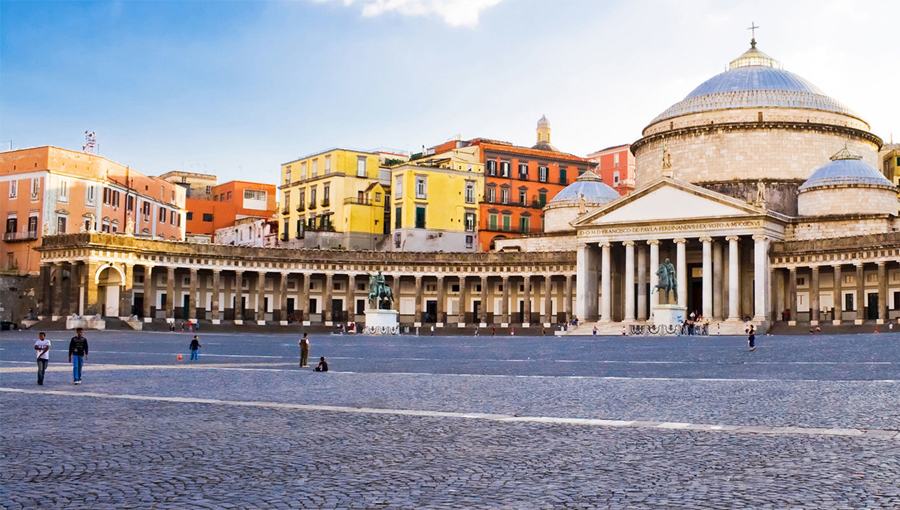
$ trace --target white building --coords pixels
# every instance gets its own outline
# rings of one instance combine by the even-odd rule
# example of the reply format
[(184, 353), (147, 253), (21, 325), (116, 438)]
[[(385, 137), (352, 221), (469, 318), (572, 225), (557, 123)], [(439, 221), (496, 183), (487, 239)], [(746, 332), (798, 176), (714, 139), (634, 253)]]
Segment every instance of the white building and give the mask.
[(266, 247), (274, 248), (277, 244), (278, 232), (277, 221), (273, 219), (269, 220), (262, 218), (255, 218), (254, 217), (237, 219), (233, 226), (216, 229), (215, 234), (215, 244), (221, 244), (239, 246)]

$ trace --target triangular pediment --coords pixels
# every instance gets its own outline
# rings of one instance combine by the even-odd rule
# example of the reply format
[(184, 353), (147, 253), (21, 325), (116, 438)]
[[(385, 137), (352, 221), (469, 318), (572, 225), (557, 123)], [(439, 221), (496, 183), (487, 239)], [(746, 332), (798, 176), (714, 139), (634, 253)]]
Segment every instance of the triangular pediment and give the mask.
[(644, 222), (669, 221), (681, 219), (687, 220), (701, 218), (734, 217), (766, 214), (765, 210), (733, 198), (698, 186), (668, 178), (663, 178), (637, 192), (611, 203), (602, 209), (590, 213), (580, 218), (573, 224), (577, 227), (585, 227), (599, 225)]

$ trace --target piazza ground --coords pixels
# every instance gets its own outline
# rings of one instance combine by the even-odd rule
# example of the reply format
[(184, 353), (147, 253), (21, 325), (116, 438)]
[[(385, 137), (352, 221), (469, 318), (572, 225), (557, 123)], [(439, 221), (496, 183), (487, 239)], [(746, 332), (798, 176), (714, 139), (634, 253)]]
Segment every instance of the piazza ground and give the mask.
[(900, 333), (762, 337), (751, 354), (743, 337), (630, 338), (608, 337), (384, 337), (315, 335), (309, 359), (327, 356), (333, 370), (326, 375), (298, 369), (296, 335), (201, 334), (201, 361), (187, 362), (190, 333), (92, 332), (83, 385), (73, 386), (71, 366), (65, 363), (67, 332), (48, 332), (53, 345), (46, 385), (36, 386), (32, 332), (3, 332), (0, 342), (0, 507), (14, 508), (626, 508), (900, 508)]

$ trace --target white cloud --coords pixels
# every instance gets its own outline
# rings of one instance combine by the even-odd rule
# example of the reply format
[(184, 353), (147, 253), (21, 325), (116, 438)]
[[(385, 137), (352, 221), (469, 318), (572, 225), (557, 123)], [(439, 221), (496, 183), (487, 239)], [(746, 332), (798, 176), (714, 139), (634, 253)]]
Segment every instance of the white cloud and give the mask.
[(361, 4), (363, 16), (372, 17), (394, 12), (404, 16), (424, 17), (437, 15), (447, 24), (454, 27), (462, 26), (471, 28), (478, 25), (480, 12), (498, 4), (504, 0), (342, 0), (345, 5)]

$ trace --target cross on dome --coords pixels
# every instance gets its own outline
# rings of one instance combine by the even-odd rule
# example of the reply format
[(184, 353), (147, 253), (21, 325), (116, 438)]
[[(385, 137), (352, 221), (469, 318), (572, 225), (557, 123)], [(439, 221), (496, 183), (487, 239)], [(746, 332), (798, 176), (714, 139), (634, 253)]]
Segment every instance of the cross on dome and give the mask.
[(761, 27), (755, 25), (755, 22), (751, 22), (751, 26), (746, 29), (751, 30), (751, 48), (755, 48), (756, 44), (755, 37), (755, 29), (757, 29)]

